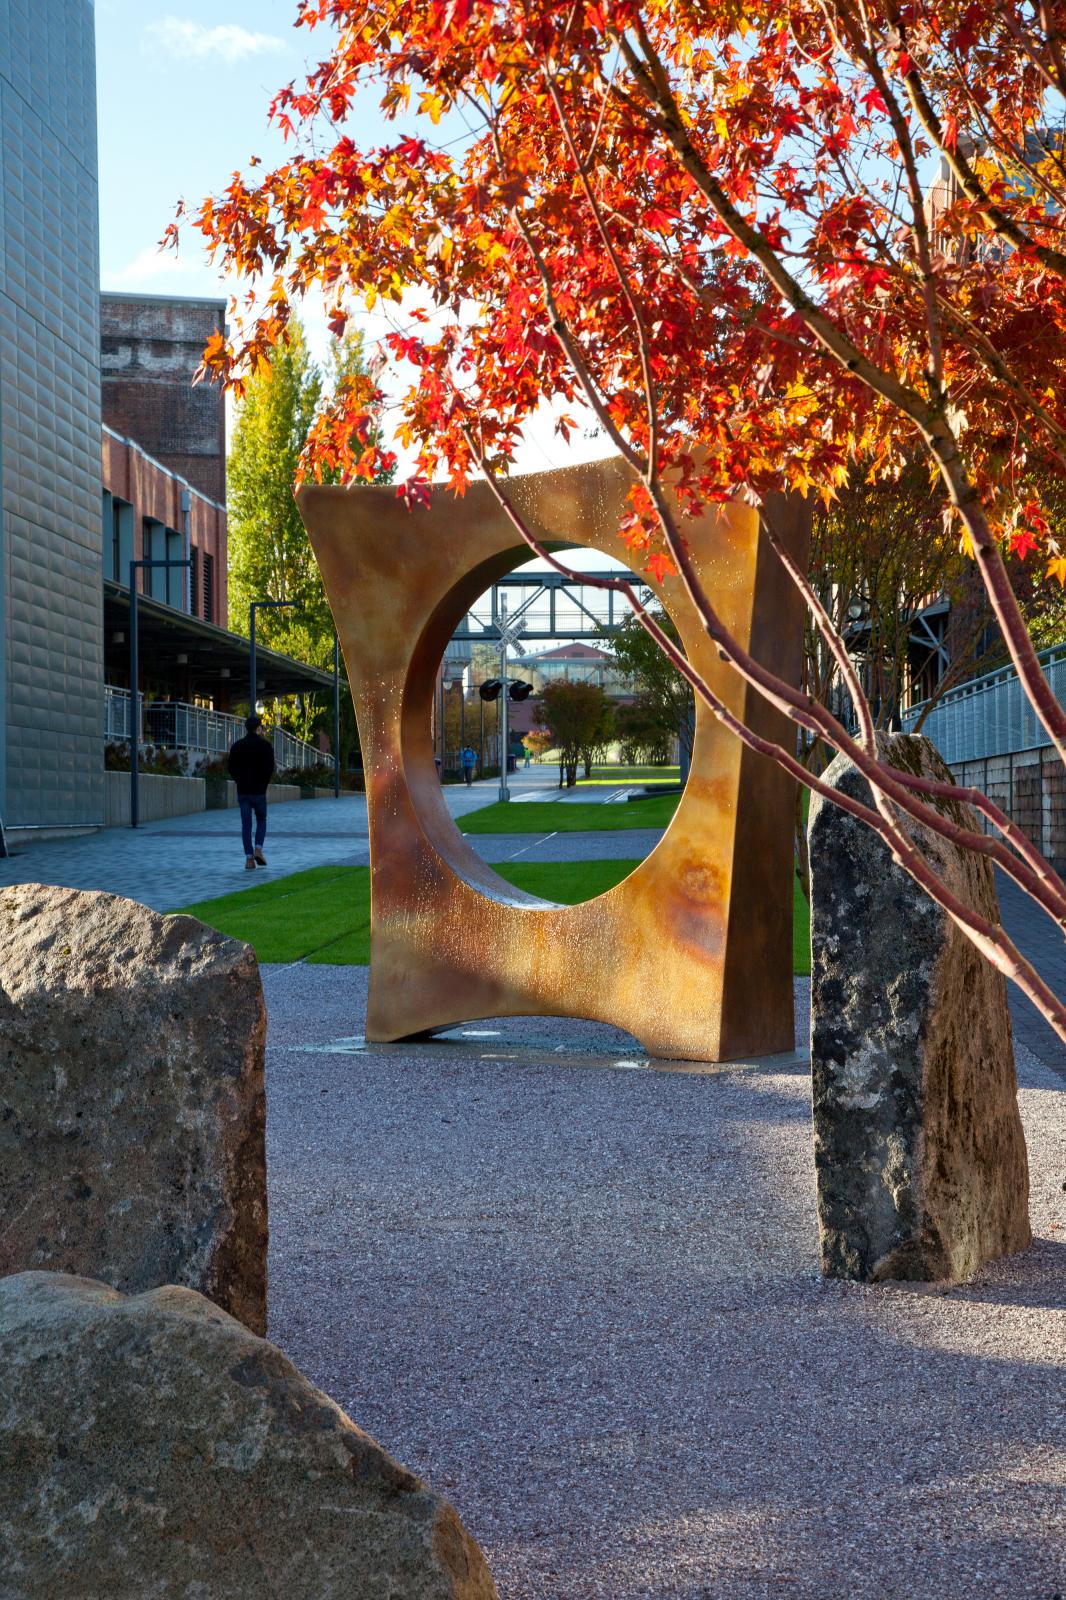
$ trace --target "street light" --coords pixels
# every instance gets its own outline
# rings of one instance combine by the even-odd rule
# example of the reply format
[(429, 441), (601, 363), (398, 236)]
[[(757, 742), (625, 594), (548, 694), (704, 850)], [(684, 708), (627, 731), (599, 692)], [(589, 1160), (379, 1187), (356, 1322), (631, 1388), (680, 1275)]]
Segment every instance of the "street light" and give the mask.
[(129, 566), (130, 624), (130, 827), (137, 828), (139, 820), (138, 751), (140, 727), (139, 666), (138, 651), (138, 598), (136, 573), (139, 569), (191, 567), (191, 559), (153, 559), (144, 558), (131, 560)]
[[(517, 649), (519, 638), (526, 625), (520, 621), (508, 622), (506, 601), (501, 598), (499, 611), (492, 618), (500, 639), (500, 680), (489, 680), (498, 686), (495, 691), (498, 696), (501, 687), (509, 682), (507, 675), (507, 654), (509, 646)], [(507, 782), (508, 740), (508, 726), (507, 709), (509, 696), (504, 696), (501, 701), (501, 717), (500, 784), (498, 794), (499, 801), (504, 802), (511, 800)]]
[(282, 608), (296, 606), (296, 601), (264, 599), (251, 602), (249, 608), (249, 677), (250, 687), (249, 706), (250, 714), (256, 714), (257, 700), (256, 616), (257, 610), (267, 608)]
[(340, 650), (338, 634), (335, 628), (333, 644), (333, 735), (334, 757), (334, 796), (339, 799), (341, 790), (340, 782)]

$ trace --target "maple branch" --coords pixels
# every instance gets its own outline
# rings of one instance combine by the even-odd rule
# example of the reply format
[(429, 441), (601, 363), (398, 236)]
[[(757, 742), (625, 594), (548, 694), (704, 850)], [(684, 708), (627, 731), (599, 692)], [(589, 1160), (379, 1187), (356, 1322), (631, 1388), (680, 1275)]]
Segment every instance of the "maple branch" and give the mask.
[(785, 296), (823, 348), (860, 381), (916, 423), (939, 468), (950, 497), (969, 534), (981, 575), (1009, 654), (1028, 697), (1061, 759), (1066, 766), (1066, 716), (1048, 685), (1019, 608), (1001, 554), (976, 489), (966, 474), (954, 435), (946, 419), (944, 403), (929, 405), (914, 391), (869, 360), (805, 292), (761, 232), (741, 214), (694, 147), (662, 66), (638, 17), (638, 33), (648, 61), (642, 61), (627, 36), (615, 35), (637, 82), (654, 108), (648, 117), (674, 148), (684, 167), (733, 237), (749, 251), (772, 283)]
[[(1066, 932), (1066, 890), (1049, 864), (1025, 833), (992, 800), (979, 790), (908, 773), (900, 769), (891, 769), (895, 780), (904, 787), (934, 800), (967, 803), (990, 821), (1027, 862), (1046, 890), (1042, 907)], [(871, 753), (875, 753), (874, 727), (869, 704), (843, 640), (815, 590), (790, 553), (778, 538), (769, 522), (763, 517), (762, 522), (767, 539), (788, 575), (802, 596), (838, 667), (855, 705), (864, 743)], [(913, 811), (915, 819), (931, 825), (924, 813)], [(877, 791), (871, 787), (876, 803)], [(970, 842), (964, 848), (975, 848)]]
[(596, 227), (635, 324), (639, 349), (648, 420), (648, 442), (645, 480), (649, 488), (657, 474), (658, 456), (657, 429), (657, 411), (651, 370), (649, 342), (642, 310), (622, 265), (590, 183), (586, 169), (578, 153), (571, 128), (552, 73), (544, 70), (549, 92), (569, 151), (595, 222)]
[[(468, 448), (502, 511), (530, 550), (563, 576), (622, 594), (647, 633), (723, 725), (754, 752), (772, 759), (796, 780), (873, 829), (887, 845), (895, 861), (936, 902), (988, 960), (1025, 993), (1061, 1039), (1066, 1040), (1066, 1008), (998, 924), (991, 923), (951, 892), (930, 866), (925, 856), (887, 817), (839, 789), (833, 788), (805, 768), (795, 755), (777, 743), (753, 732), (726, 706), (657, 623), (627, 580), (577, 573), (547, 550), (521, 517), (476, 443), (471, 429), (464, 425), (461, 429)], [(933, 810), (930, 828), (943, 836), (951, 836), (941, 813)], [(875, 760), (879, 778), (896, 771)], [(875, 779), (870, 785), (875, 797), (878, 785)]]
[(1066, 430), (1016, 375), (988, 337), (956, 304), (945, 296), (940, 296), (940, 303), (943, 313), (960, 327), (968, 339), (972, 340), (988, 369), (1015, 393), (1024, 406), (1062, 448), (1048, 447), (1052, 456), (1066, 470)]
[[(884, 103), (904, 168), (909, 196), (930, 350), (929, 381), (933, 399), (940, 399), (943, 386), (943, 348), (937, 305), (936, 282), (933, 266), (922, 189), (910, 129), (875, 50), (862, 42), (862, 28), (855, 26), (855, 18), (845, 1), (841, 8), (852, 51), (870, 75)], [(823, 9), (828, 11), (828, 0), (822, 0)]]
[[(919, 72), (912, 61), (903, 78), (914, 111), (929, 137), (947, 162), (963, 193), (979, 210), (986, 223), (996, 234), (1024, 252), (1031, 254), (1045, 266), (1061, 276), (1066, 275), (1066, 254), (1039, 242), (1019, 226), (990, 196), (956, 141), (949, 140), (938, 115), (927, 95)], [(888, 15), (901, 40), (905, 40), (906, 30), (895, 8), (890, 6)]]
[(788, 550), (777, 536), (767, 518), (760, 515), (763, 530), (775, 554), (793, 583), (799, 591), (825, 642), (855, 705), (862, 741), (872, 755), (875, 750), (875, 732), (872, 712), (851, 658), (844, 642), (815, 590)]
[(1066, 55), (1063, 48), (1064, 35), (1054, 26), (1050, 16), (1048, 0), (1039, 0), (1038, 12), (1040, 23), (1049, 51), (1058, 73), (1058, 88), (1060, 93), (1066, 95)]
[(1066, 81), (1066, 73), (1061, 82), (1054, 76), (1040, 57), (1030, 38), (1014, 16), (1009, 0), (1007, 4), (998, 6), (997, 10), (1006, 28), (1049, 88), (1060, 94), (1064, 93), (1063, 85)]

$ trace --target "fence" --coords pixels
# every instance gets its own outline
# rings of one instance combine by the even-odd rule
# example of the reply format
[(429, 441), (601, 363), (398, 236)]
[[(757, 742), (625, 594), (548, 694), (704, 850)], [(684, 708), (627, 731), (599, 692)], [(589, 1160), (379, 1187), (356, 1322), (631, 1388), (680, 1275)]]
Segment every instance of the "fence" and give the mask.
[[(190, 767), (199, 759), (213, 759), (226, 754), (234, 741), (244, 735), (244, 721), (239, 717), (180, 702), (145, 701), (142, 696), (140, 741), (185, 753)], [(304, 768), (318, 764), (333, 765), (333, 756), (322, 752), (315, 746), (280, 729), (267, 730), (266, 737), (272, 742), (277, 768)], [(130, 735), (130, 693), (107, 685), (105, 689), (104, 718), (104, 737), (107, 742), (128, 742)]]
[[(1050, 744), (1050, 740), (1029, 703), (1014, 668), (1003, 668), (976, 678), (946, 693), (925, 720), (920, 731), (931, 739), (950, 766), (1000, 756), (1025, 753)], [(1058, 702), (1066, 706), (1066, 646), (1060, 645), (1040, 653), (1043, 672)], [(902, 713), (903, 731), (912, 731), (924, 708), (924, 701)]]

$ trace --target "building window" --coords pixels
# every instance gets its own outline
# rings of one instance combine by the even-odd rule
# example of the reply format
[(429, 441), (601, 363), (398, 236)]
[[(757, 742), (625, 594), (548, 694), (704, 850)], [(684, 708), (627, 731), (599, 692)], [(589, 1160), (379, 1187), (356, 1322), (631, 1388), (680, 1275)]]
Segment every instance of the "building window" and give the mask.
[[(165, 573), (166, 583), (165, 590), (167, 604), (175, 609), (185, 610), (184, 602), (186, 579), (186, 569), (179, 566), (166, 569)], [(166, 546), (166, 559), (178, 561), (182, 560), (182, 535), (176, 531), (168, 528), (165, 532)]]
[(194, 545), (190, 550), (189, 588), (190, 604), (190, 615), (195, 616), (199, 615), (199, 551)]
[(110, 572), (111, 577), (118, 576), (115, 570), (116, 560), (112, 548), (112, 541), (115, 525), (113, 497), (109, 491), (104, 488), (102, 496), (103, 558), (106, 572)]
[(133, 506), (108, 494), (105, 497), (105, 507), (110, 506), (110, 524), (104, 529), (107, 548), (107, 563), (112, 580), (128, 585), (130, 562), (133, 558), (134, 512)]
[[(165, 527), (155, 519), (145, 518), (142, 523), (142, 558), (146, 561), (155, 561), (163, 558), (165, 554)], [(152, 598), (165, 599), (165, 569), (149, 567), (144, 569), (142, 580), (142, 592)]]
[(210, 554), (204, 552), (202, 567), (202, 614), (205, 620), (214, 621), (214, 557)]

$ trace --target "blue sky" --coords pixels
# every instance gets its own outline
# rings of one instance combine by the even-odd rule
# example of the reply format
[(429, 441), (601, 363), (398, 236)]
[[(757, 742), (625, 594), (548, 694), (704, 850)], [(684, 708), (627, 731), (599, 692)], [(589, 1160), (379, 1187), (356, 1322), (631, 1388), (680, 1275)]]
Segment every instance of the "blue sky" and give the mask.
[(219, 282), (190, 233), (178, 259), (156, 257), (155, 247), (182, 196), (192, 203), (223, 186), (231, 171), (254, 153), (269, 159), (280, 154), (281, 140), (266, 127), (266, 107), (274, 90), (298, 74), (311, 53), (312, 35), (291, 26), (296, 10), (295, 0), (181, 0), (170, 6), (144, 0), (96, 0), (102, 286), (134, 292), (212, 295), (221, 292)]
[[(231, 290), (207, 262), (197, 233), (186, 228), (180, 253), (158, 254), (157, 245), (181, 197), (191, 205), (224, 187), (232, 171), (254, 154), (269, 163), (282, 159), (285, 147), (279, 135), (267, 126), (266, 110), (273, 93), (326, 51), (328, 34), (293, 28), (298, 0), (96, 0), (96, 12), (102, 288), (127, 292), (225, 298)], [(608, 453), (602, 441), (576, 440), (568, 450), (554, 434), (551, 416), (538, 421), (519, 460), (519, 471), (538, 470)], [(389, 136), (370, 98), (355, 111), (348, 128), (357, 142), (373, 142)], [(318, 306), (309, 306), (303, 315), (312, 349), (322, 354), (327, 336)], [(378, 313), (356, 318), (371, 344), (387, 330)]]

